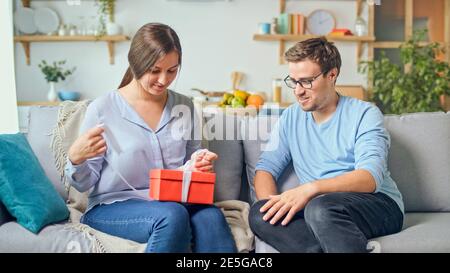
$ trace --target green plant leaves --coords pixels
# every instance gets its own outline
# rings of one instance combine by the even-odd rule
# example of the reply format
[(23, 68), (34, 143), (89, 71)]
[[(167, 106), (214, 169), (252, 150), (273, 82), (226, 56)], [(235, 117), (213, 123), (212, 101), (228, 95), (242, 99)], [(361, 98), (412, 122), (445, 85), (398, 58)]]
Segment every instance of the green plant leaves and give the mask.
[(115, 1), (116, 0), (96, 0), (96, 2), (95, 2), (98, 7), (99, 21), (100, 26), (99, 29), (99, 36), (102, 36), (107, 34), (106, 27), (106, 18), (108, 17), (109, 22), (114, 22)]
[(400, 46), (400, 55), (403, 67), (400, 67), (389, 60), (383, 51), (379, 60), (367, 62), (362, 62), (358, 70), (361, 73), (369, 73), (369, 77), (373, 80), (373, 91), (370, 99), (377, 104), (384, 114), (397, 114), (415, 112), (423, 112), (438, 111), (442, 110), (439, 101), (439, 97), (444, 94), (450, 94), (450, 66), (447, 62), (439, 61), (436, 57), (444, 51), (438, 43), (431, 43), (425, 44), (421, 42), (427, 33), (426, 29), (415, 32), (412, 38)]
[(63, 69), (63, 64), (64, 66), (66, 62), (65, 60), (61, 61), (53, 62), (51, 66), (44, 60), (42, 60), (42, 61), (38, 66), (41, 70), (44, 75), (47, 82), (59, 82), (59, 80), (65, 81), (63, 80), (65, 80), (67, 76), (71, 75), (76, 69), (74, 66), (72, 69), (66, 70)]

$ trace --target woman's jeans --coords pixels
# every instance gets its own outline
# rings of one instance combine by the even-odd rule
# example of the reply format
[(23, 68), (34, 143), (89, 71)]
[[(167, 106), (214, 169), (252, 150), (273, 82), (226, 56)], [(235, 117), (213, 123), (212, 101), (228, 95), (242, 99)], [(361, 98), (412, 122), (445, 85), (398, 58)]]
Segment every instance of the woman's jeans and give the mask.
[(141, 243), (147, 243), (146, 252), (155, 252), (159, 253), (168, 252), (201, 252), (236, 252), (236, 246), (229, 227), (221, 210), (213, 205), (194, 205), (171, 202), (149, 201), (132, 199), (126, 201), (105, 205), (98, 205), (83, 215), (81, 222), (105, 233)]
[(403, 224), (403, 215), (397, 204), (389, 197), (382, 193), (335, 192), (318, 196), (309, 201), (304, 210), (298, 212), (287, 226), (281, 226), (282, 218), (277, 224), (272, 225), (261, 218), (265, 215), (259, 211), (262, 206), (267, 200), (260, 200), (252, 206), (249, 217), (250, 227), (258, 237), (281, 252), (337, 252), (354, 253), (369, 252), (368, 245), (368, 239), (400, 232)]

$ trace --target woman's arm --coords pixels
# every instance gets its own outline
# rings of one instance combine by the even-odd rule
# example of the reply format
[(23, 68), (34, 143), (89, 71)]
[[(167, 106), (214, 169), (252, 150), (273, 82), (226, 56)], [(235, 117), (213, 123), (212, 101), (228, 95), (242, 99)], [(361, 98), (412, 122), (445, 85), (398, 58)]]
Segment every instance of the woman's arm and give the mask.
[(93, 103), (88, 106), (80, 131), (84, 133), (76, 139), (70, 148), (68, 154), (68, 159), (65, 168), (65, 174), (72, 186), (74, 186), (79, 192), (84, 192), (90, 189), (99, 181), (103, 163), (104, 160), (103, 155), (107, 150), (106, 143), (102, 136), (104, 129), (97, 126), (99, 122), (97, 110), (94, 103)]

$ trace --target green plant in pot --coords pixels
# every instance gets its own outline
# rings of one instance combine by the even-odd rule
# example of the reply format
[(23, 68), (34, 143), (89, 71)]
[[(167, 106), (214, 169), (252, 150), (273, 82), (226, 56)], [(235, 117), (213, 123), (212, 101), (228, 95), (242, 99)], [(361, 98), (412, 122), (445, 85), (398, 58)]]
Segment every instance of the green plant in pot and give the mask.
[(425, 43), (421, 42), (427, 33), (427, 29), (423, 30), (415, 31), (411, 39), (407, 41), (400, 46), (400, 54), (402, 66), (392, 63), (382, 51), (380, 60), (362, 62), (359, 68), (360, 73), (369, 73), (369, 77), (373, 80), (373, 90), (370, 98), (382, 110), (384, 114), (396, 114), (418, 112), (425, 112), (442, 111), (442, 97), (450, 94), (450, 67), (449, 63), (437, 59), (437, 56), (444, 53), (444, 49), (437, 43)]
[(98, 6), (99, 20), (100, 27), (99, 28), (99, 34), (100, 36), (108, 34), (107, 33), (107, 24), (110, 23), (110, 24), (114, 23), (115, 2), (115, 0), (96, 0), (96, 5)]
[(55, 83), (66, 80), (69, 75), (72, 75), (76, 68), (74, 67), (70, 69), (65, 69), (62, 67), (66, 64), (66, 60), (60, 61), (55, 61), (50, 65), (45, 60), (41, 60), (43, 61), (37, 65), (41, 70), (50, 86), (47, 96), (48, 101), (56, 101), (57, 97), (57, 94), (55, 90)]

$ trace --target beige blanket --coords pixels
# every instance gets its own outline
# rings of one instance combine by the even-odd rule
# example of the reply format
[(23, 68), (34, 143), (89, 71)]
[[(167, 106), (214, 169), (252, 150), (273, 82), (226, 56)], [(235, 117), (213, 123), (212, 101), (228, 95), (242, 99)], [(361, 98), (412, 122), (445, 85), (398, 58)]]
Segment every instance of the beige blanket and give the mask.
[[(67, 227), (84, 233), (92, 242), (92, 252), (144, 252), (147, 244), (140, 244), (136, 242), (109, 235), (94, 229), (86, 225), (80, 223), (80, 219), (87, 207), (88, 192), (81, 193), (71, 186), (64, 174), (64, 169), (67, 159), (67, 154), (68, 150), (79, 134), (79, 130), (89, 101), (74, 102), (66, 101), (61, 103), (57, 119), (57, 124), (52, 133), (51, 147), (55, 160), (55, 164), (68, 193), (67, 206), (70, 212), (70, 222)], [(215, 203), (223, 212), (233, 234), (239, 252), (248, 252), (254, 249), (254, 236), (249, 227), (248, 221), (249, 207), (248, 203), (236, 200), (229, 200)]]
[(233, 236), (235, 241), (238, 252), (243, 253), (247, 253), (254, 249), (254, 235), (250, 228), (248, 218), (250, 207), (248, 203), (243, 201), (235, 200), (229, 200), (225, 201), (217, 202), (214, 204), (221, 209), (225, 216), (227, 222), (230, 227)]
[(66, 163), (68, 150), (79, 134), (80, 126), (83, 120), (86, 109), (90, 101), (73, 102), (71, 101), (66, 101), (61, 103), (58, 114), (57, 123), (52, 132), (51, 144), (51, 148), (55, 161), (56, 168), (65, 187), (69, 194), (69, 197), (67, 201), (67, 205), (70, 212), (70, 220), (74, 223), (78, 223), (82, 213), (86, 210), (87, 204), (87, 193), (82, 194), (72, 187), (65, 176), (64, 168)]

